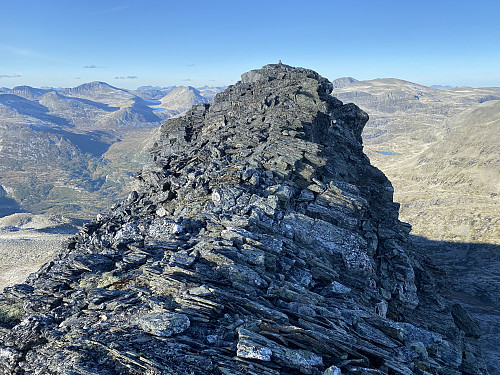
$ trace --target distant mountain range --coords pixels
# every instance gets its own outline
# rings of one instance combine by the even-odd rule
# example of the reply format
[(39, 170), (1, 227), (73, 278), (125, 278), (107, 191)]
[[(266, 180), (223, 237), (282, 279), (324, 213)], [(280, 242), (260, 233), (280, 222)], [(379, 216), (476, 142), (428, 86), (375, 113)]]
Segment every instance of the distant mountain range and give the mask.
[(500, 240), (500, 87), (484, 88), (457, 88), (442, 90), (395, 79), (381, 79), (369, 81), (355, 81), (343, 86), (338, 85), (332, 94), (345, 102), (355, 102), (371, 116), (363, 134), (365, 152), (374, 164), (387, 175), (395, 188), (394, 200), (400, 203), (400, 219), (412, 224), (412, 233), (420, 251), (444, 269), (443, 278), (451, 289), (455, 300), (467, 306), (481, 322), (483, 333), (483, 351), (487, 356), (490, 374), (500, 374), (499, 332), (500, 306), (500, 255), (498, 251)]
[(432, 85), (429, 87), (436, 89), (442, 90), (446, 90), (458, 88), (460, 87), (458, 86), (442, 85)]
[[(0, 91), (0, 185), (7, 193), (7, 197), (1, 197), (17, 204), (3, 205), (2, 215), (21, 210), (37, 213), (62, 213), (87, 218), (108, 206), (119, 197), (128, 177), (139, 168), (147, 158), (147, 142), (150, 132), (159, 126), (165, 119), (181, 114), (195, 104), (209, 102), (221, 88), (208, 88), (177, 87), (159, 88), (148, 87), (135, 90), (124, 90), (102, 82), (89, 82), (74, 88), (56, 89), (19, 86), (12, 89), (4, 88)], [(128, 145), (126, 149), (121, 149), (114, 144)]]
[(375, 165), (387, 175), (395, 187), (395, 198), (402, 204), (401, 211), (402, 219), (413, 224), (413, 233), (437, 240), (500, 243), (500, 220), (497, 213), (500, 202), (500, 134), (499, 129), (500, 87), (482, 88), (460, 88), (440, 90), (397, 79), (377, 79), (368, 81), (356, 81), (335, 89), (333, 95), (345, 102), (353, 102), (369, 113), (370, 119), (363, 133), (365, 151)]

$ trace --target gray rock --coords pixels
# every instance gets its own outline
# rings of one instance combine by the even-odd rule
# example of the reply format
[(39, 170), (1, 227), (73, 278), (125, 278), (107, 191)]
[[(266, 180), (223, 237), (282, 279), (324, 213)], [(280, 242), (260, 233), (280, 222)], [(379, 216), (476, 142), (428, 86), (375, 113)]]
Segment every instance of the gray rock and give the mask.
[(348, 287), (336, 281), (332, 281), (332, 283), (326, 288), (326, 292), (329, 293), (336, 294), (340, 295), (348, 293), (352, 290)]
[(478, 338), (481, 336), (481, 329), (477, 321), (462, 305), (458, 304), (454, 304), (451, 308), (451, 313), (456, 324), (457, 324), (458, 328), (462, 330), (467, 335), (465, 336), (470, 336)]
[(165, 312), (159, 312), (157, 313), (153, 313), (142, 316), (138, 321), (139, 326), (146, 332), (157, 336), (168, 337), (182, 333), (190, 327), (190, 321), (188, 315)]
[(342, 374), (341, 369), (335, 366), (329, 366), (331, 367), (327, 368), (323, 374), (324, 375), (340, 375)]

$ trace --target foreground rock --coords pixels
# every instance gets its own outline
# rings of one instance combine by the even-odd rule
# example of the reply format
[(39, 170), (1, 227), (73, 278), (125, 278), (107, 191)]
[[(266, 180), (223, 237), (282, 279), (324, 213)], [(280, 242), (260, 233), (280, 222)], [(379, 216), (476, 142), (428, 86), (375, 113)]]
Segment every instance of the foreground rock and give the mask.
[(212, 105), (202, 104), (183, 117), (164, 123), (160, 138), (151, 151), (153, 162), (137, 175), (140, 186), (128, 199), (86, 225), (56, 260), (48, 264), (22, 284), (6, 289), (0, 299), (0, 373), (119, 374), (486, 374), (479, 355), (477, 322), (459, 305), (449, 306), (440, 295), (432, 270), (412, 249), (408, 238), (409, 226), (398, 221), (398, 205), (392, 202), (393, 188), (385, 176), (371, 165), (362, 151), (361, 133), (368, 116), (353, 104), (344, 105), (329, 95), (333, 85), (313, 71), (278, 64), (244, 74), (241, 81), (216, 97)]

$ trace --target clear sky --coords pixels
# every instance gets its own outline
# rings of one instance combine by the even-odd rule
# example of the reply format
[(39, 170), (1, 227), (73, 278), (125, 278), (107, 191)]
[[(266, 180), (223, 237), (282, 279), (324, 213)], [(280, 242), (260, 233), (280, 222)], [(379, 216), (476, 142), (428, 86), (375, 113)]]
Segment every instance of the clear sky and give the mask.
[(227, 85), (239, 80), (241, 73), (281, 60), (286, 64), (311, 68), (330, 79), (346, 76), (362, 79), (393, 77), (427, 85), (432, 84), (482, 86), (500, 86), (500, 0), (421, 0), (417, 1), (397, 0), (331, 0), (327, 1), (303, 0), (202, 1), (194, 0), (134, 0), (0, 0), (0, 86), (11, 87), (19, 85), (72, 87), (89, 81), (100, 80), (119, 87), (134, 88), (143, 85), (165, 86), (172, 85)]

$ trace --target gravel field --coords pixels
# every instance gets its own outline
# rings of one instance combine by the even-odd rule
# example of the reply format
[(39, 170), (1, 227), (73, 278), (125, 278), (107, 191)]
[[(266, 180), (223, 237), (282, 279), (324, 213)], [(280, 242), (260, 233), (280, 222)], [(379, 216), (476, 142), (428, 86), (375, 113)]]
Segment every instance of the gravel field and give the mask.
[(25, 213), (16, 214), (0, 218), (0, 292), (6, 287), (18, 283), (22, 283), (30, 273), (37, 271), (42, 265), (53, 258), (60, 250), (64, 242), (76, 231), (76, 227), (68, 219), (59, 217), (53, 217), (41, 215), (33, 215)]

